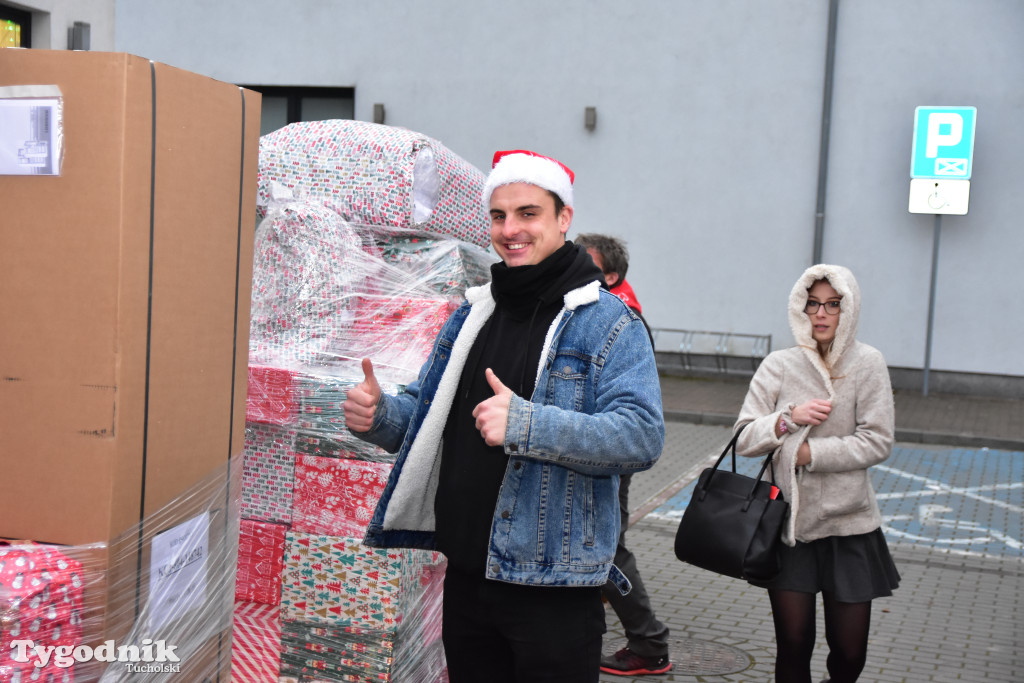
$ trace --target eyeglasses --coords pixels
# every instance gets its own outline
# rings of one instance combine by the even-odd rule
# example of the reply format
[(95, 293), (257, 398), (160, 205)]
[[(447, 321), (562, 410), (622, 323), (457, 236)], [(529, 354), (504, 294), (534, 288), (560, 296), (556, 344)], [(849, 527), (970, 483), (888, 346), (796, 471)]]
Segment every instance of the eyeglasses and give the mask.
[(804, 312), (809, 315), (813, 315), (817, 313), (820, 307), (824, 305), (826, 313), (830, 315), (839, 315), (841, 308), (841, 301), (837, 300), (830, 300), (825, 302), (811, 301), (810, 300), (805, 304)]

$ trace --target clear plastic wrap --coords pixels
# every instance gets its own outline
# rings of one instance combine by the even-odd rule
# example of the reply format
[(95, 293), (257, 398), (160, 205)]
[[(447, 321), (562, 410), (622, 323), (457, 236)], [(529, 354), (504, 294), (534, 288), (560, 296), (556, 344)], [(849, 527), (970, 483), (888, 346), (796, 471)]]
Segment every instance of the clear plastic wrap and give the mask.
[(232, 597), (236, 571), (239, 531), (239, 494), (241, 483), (241, 459), (235, 459), (190, 488), (187, 492), (108, 543), (73, 546), (55, 546), (15, 540), (0, 543), (0, 683), (126, 681), (199, 681), (228, 674), (232, 616)]
[(282, 599), (283, 614), (281, 673), (301, 680), (426, 682), (440, 680), (444, 669), (443, 649), (440, 640), (441, 588), (443, 584), (444, 562), (440, 554), (423, 551), (367, 548), (358, 539), (324, 535), (290, 533)]
[(351, 435), (345, 425), (343, 405), (349, 390), (364, 379), (360, 360), (370, 357), (383, 391), (394, 396), (416, 377), (445, 321), (463, 300), (466, 288), (487, 283), (494, 256), (464, 238), (487, 244), (487, 227), (478, 206), (483, 176), (436, 143), (418, 134), (364, 123), (328, 121), (289, 127), (261, 139), (260, 199), (262, 220), (256, 234), (252, 301), (246, 438), (232, 674), (235, 681), (316, 681), (434, 683), (448, 680), (440, 637), (444, 559), (438, 552), (368, 548), (360, 542), (388, 479), (394, 456)]
[[(370, 357), (383, 391), (395, 396), (416, 376), (444, 322), (463, 299), (466, 288), (487, 282), (494, 255), (470, 244), (415, 231), (348, 224), (334, 210), (298, 202), (274, 203), (257, 230), (252, 301), (247, 419), (250, 424), (274, 424), (287, 430), (285, 449), (292, 453), (382, 461), (391, 460), (382, 450), (352, 436), (345, 427), (342, 405), (349, 389), (362, 381), (361, 358)], [(253, 519), (288, 521), (285, 517), (253, 515)]]
[(276, 199), (294, 199), (311, 202), (330, 208), (350, 223), (385, 227), (412, 228), (486, 247), (489, 243), (489, 224), (479, 202), (486, 177), (483, 173), (437, 141), (423, 134), (405, 129), (352, 120), (325, 120), (290, 124), (261, 138), (258, 201), (261, 212)]
[(232, 679), (239, 683), (261, 683), (279, 680), (305, 683), (313, 681), (437, 683), (447, 680), (441, 635), (441, 601), (445, 564), (441, 554), (423, 551), (370, 549), (354, 538), (288, 532), (282, 606), (235, 601)]
[(364, 534), (391, 472), (391, 464), (385, 463), (365, 462), (310, 455), (300, 455), (296, 458), (293, 494), (292, 529), (297, 532), (320, 533), (361, 538)]
[(461, 301), (466, 288), (488, 282), (490, 265), (497, 259), (485, 250), (466, 243), (413, 231), (352, 224), (328, 208), (300, 202), (273, 203), (256, 232), (250, 335), (250, 364), (281, 369), (305, 369), (336, 377), (361, 377), (360, 358), (372, 357), (380, 380), (404, 384), (414, 379), (442, 324)]

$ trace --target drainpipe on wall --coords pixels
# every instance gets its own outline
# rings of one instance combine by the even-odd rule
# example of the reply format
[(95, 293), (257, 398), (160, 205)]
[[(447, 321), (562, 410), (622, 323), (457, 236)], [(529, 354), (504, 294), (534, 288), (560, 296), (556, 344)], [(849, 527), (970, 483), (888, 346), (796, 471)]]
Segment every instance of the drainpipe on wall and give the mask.
[(827, 43), (820, 145), (816, 210), (815, 217), (814, 246), (812, 264), (822, 263), (822, 259), (828, 162), (834, 70), (839, 0), (830, 0), (829, 6)]

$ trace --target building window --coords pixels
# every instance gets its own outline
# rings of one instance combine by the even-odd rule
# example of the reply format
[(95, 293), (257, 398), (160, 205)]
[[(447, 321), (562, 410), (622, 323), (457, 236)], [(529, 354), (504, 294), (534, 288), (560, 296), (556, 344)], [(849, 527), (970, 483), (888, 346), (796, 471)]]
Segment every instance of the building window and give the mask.
[(301, 87), (245, 85), (244, 87), (262, 93), (261, 126), (261, 135), (268, 134), (290, 123), (331, 119), (354, 119), (354, 88)]
[(14, 9), (5, 5), (0, 5), (0, 48), (17, 47), (27, 48), (31, 47), (30, 37), (31, 33), (31, 13)]

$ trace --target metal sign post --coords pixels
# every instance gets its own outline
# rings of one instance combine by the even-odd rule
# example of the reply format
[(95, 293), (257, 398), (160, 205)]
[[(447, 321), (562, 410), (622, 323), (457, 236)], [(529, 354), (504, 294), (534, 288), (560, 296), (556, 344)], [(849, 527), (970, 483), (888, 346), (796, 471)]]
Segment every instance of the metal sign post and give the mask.
[(941, 231), (941, 215), (946, 214), (963, 215), (967, 214), (973, 158), (976, 116), (976, 107), (925, 107), (916, 107), (911, 162), (911, 180), (908, 210), (912, 213), (934, 213), (933, 244), (922, 393), (928, 395), (939, 248)]
[(934, 218), (933, 243), (929, 300), (927, 324), (925, 358), (924, 363), (922, 392), (924, 396), (928, 396), (929, 379), (935, 300), (938, 259), (941, 228), (941, 220), (942, 214), (936, 213)]

